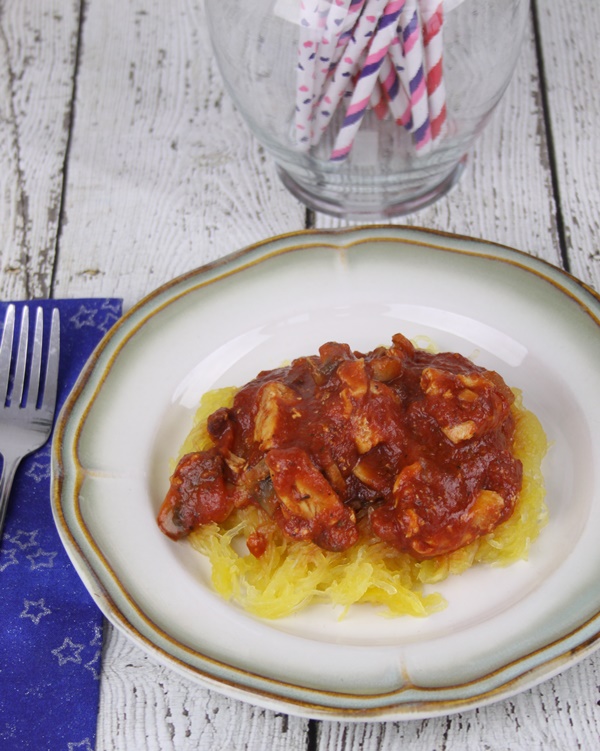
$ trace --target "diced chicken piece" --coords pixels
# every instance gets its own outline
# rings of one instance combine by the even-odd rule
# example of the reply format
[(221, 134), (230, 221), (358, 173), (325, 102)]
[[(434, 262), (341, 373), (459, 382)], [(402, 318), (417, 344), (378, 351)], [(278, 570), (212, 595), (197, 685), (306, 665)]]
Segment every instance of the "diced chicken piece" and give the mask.
[[(285, 449), (272, 449), (266, 456), (266, 462), (270, 470), (272, 482), (280, 504), (281, 525), (285, 532), (295, 539), (313, 540), (318, 537), (323, 541), (330, 540), (330, 547), (335, 545), (337, 549), (345, 549), (341, 539), (347, 540), (347, 546), (356, 541), (355, 521), (353, 512), (344, 505), (330, 484), (304, 450), (292, 447)], [(330, 530), (336, 525), (340, 525), (336, 531)]]
[(338, 368), (337, 373), (342, 383), (346, 384), (348, 393), (356, 399), (362, 397), (367, 393), (369, 386), (369, 382), (363, 358), (355, 360), (343, 362)]
[(402, 361), (407, 358), (413, 358), (415, 351), (415, 347), (406, 337), (399, 333), (392, 335), (392, 346), (389, 351)]
[(328, 342), (319, 347), (319, 354), (321, 362), (321, 370), (326, 374), (330, 373), (341, 363), (346, 360), (353, 360), (353, 355), (351, 349), (346, 343)]
[(421, 377), (421, 388), (426, 397), (425, 411), (432, 416), (448, 439), (456, 444), (481, 436), (497, 427), (507, 418), (511, 404), (514, 399), (512, 392), (489, 371), (465, 373), (448, 371), (433, 367), (423, 369)]
[(259, 404), (254, 427), (254, 440), (259, 443), (262, 450), (267, 450), (275, 446), (275, 437), (283, 415), (287, 408), (299, 401), (298, 395), (291, 389), (279, 381), (266, 382), (260, 391), (258, 399)]
[(466, 521), (471, 526), (475, 533), (474, 537), (485, 534), (492, 530), (497, 524), (499, 519), (505, 510), (506, 503), (504, 498), (498, 493), (491, 490), (485, 489), (480, 491), (471, 507), (468, 511)]
[(399, 398), (391, 388), (385, 384), (377, 381), (370, 381), (368, 393), (354, 408), (350, 417), (350, 421), (353, 439), (359, 454), (363, 455), (380, 444), (388, 441), (398, 424), (396, 419), (397, 411), (401, 408)]
[(477, 431), (477, 425), (471, 420), (467, 420), (467, 421), (450, 426), (441, 427), (443, 433), (455, 444), (468, 440), (474, 437)]
[(381, 442), (382, 437), (377, 425), (371, 420), (368, 411), (362, 410), (354, 414), (351, 419), (353, 431), (353, 438), (359, 454), (365, 454)]
[(372, 358), (369, 362), (369, 366), (371, 370), (373, 378), (377, 381), (386, 382), (391, 381), (399, 377), (402, 373), (403, 368), (401, 360), (388, 354), (386, 349), (385, 354)]
[(320, 523), (327, 524), (333, 523), (340, 518), (342, 505), (341, 501), (329, 483), (304, 450), (294, 447), (285, 449), (272, 449), (266, 456), (266, 463), (270, 471), (273, 484), (278, 498), (290, 514), (309, 520), (319, 520)]

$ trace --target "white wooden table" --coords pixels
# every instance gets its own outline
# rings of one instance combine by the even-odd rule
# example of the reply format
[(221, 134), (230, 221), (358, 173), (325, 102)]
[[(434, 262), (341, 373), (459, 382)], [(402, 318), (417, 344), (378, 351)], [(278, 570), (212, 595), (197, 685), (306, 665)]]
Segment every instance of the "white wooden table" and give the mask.
[[(187, 270), (269, 236), (310, 226), (333, 227), (341, 222), (305, 210), (279, 183), (272, 163), (245, 128), (222, 87), (208, 43), (202, 0), (0, 0), (0, 288), (3, 298), (121, 296), (127, 308), (158, 285)], [(478, 144), (462, 182), (446, 199), (402, 222), (481, 237), (507, 244), (562, 266), (600, 291), (600, 152), (596, 143), (600, 138), (600, 6), (588, 0), (533, 0), (531, 20), (517, 72), (494, 118)], [(361, 724), (314, 722), (272, 713), (203, 689), (164, 668), (107, 625), (102, 675), (97, 749), (309, 750), (384, 751), (406, 746), (414, 751), (600, 749), (600, 653), (533, 689), (483, 709), (426, 721)]]

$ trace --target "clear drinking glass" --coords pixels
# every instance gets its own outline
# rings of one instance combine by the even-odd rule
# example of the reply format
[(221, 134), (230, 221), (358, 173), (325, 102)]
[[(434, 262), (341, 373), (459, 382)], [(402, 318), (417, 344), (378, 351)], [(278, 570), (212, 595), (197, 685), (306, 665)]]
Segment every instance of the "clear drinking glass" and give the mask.
[(459, 179), (471, 146), (485, 125), (511, 79), (517, 61), (529, 6), (528, 0), (251, 0), (205, 0), (212, 44), (227, 89), (251, 131), (275, 160), (281, 178), (288, 189), (309, 207), (341, 217), (360, 219), (392, 217), (413, 211), (438, 199)]

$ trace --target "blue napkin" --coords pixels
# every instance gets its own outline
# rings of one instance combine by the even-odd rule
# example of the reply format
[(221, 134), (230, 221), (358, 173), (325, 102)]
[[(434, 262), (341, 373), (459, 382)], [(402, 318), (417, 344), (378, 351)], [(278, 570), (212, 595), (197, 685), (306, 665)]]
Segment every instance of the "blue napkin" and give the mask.
[[(22, 461), (15, 478), (0, 547), (0, 749), (47, 751), (64, 750), (92, 751), (95, 747), (103, 625), (102, 616), (75, 571), (62, 545), (53, 521), (50, 500), (50, 442)], [(58, 307), (61, 315), (61, 351), (57, 413), (73, 386), (82, 367), (99, 341), (121, 314), (121, 301), (114, 299), (79, 299), (75, 300), (47, 300), (30, 302), (31, 313), (41, 304), (49, 324), (51, 308)], [(3, 324), (7, 303), (0, 303), (0, 329)], [(20, 310), (24, 303), (17, 303), (17, 332), (20, 328)]]

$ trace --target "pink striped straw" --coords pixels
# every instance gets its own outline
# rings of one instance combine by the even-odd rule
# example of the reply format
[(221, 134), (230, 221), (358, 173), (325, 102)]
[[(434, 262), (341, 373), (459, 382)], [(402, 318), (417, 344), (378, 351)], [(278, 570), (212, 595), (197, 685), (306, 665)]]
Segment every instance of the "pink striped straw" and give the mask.
[(443, 0), (419, 0), (423, 27), (423, 39), (425, 59), (428, 100), (432, 139), (435, 143), (442, 135), (446, 119), (446, 95), (443, 74), (443, 44), (442, 39), (443, 17)]
[(379, 74), (379, 78), (382, 89), (385, 93), (387, 104), (392, 115), (397, 124), (410, 128), (412, 121), (412, 115), (410, 99), (402, 85), (399, 77), (389, 54), (383, 59)]
[(351, 149), (356, 135), (368, 106), (374, 86), (378, 80), (382, 63), (387, 54), (390, 45), (397, 32), (396, 29), (399, 17), (406, 0), (389, 0), (379, 20), (376, 32), (369, 43), (367, 58), (363, 66), (350, 103), (330, 157), (330, 161), (341, 161), (346, 159)]
[[(397, 36), (393, 39), (389, 49), (389, 56), (399, 80), (400, 85), (410, 104), (410, 80), (408, 76), (408, 72), (407, 65), (402, 46), (401, 31), (400, 27), (398, 27), (399, 36)], [(406, 126), (409, 130), (412, 126), (412, 115), (410, 121)]]
[(388, 107), (387, 96), (380, 81), (378, 79), (371, 95), (369, 105), (376, 115), (379, 120), (384, 120), (388, 115), (389, 111)]
[(362, 53), (367, 47), (385, 7), (386, 0), (368, 0), (355, 28), (354, 32), (342, 56), (334, 70), (333, 75), (318, 106), (313, 141), (317, 142), (327, 127), (346, 89)]
[(403, 51), (406, 62), (412, 111), (412, 132), (416, 150), (422, 154), (427, 153), (432, 148), (431, 131), (424, 64), (423, 46), (419, 16), (416, 0), (407, 0), (400, 16), (400, 27), (402, 34)]

